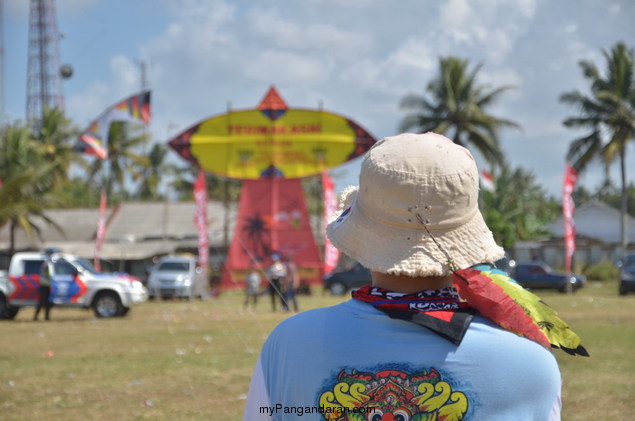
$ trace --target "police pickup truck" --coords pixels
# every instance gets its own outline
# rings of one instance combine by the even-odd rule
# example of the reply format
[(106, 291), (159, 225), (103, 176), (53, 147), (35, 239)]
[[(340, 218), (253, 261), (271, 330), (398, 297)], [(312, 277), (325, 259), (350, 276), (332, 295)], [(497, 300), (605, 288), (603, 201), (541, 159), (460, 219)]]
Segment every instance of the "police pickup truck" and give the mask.
[[(54, 268), (51, 277), (51, 286), (50, 301), (57, 307), (92, 308), (96, 317), (118, 317), (125, 316), (133, 305), (146, 301), (148, 297), (147, 290), (136, 277), (123, 273), (101, 273), (96, 271), (89, 261), (70, 254), (52, 253), (50, 257)], [(0, 273), (0, 318), (14, 319), (21, 307), (37, 306), (39, 298), (40, 268), (48, 255), (42, 252), (20, 252), (13, 255), (7, 273)]]

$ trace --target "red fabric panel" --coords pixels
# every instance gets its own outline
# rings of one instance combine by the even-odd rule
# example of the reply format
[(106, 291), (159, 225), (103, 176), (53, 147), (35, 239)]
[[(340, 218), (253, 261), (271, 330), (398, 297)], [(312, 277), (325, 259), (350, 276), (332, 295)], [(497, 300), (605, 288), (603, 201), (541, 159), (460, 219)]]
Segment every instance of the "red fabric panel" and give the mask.
[(244, 274), (252, 265), (265, 269), (271, 264), (271, 255), (275, 252), (280, 253), (283, 258), (290, 256), (298, 267), (301, 279), (306, 282), (313, 283), (321, 282), (322, 264), (317, 246), (310, 226), (308, 213), (300, 179), (267, 178), (256, 180), (247, 180), (243, 182), (239, 204), (238, 217), (233, 238), (221, 283), (221, 289), (230, 289), (244, 286)]

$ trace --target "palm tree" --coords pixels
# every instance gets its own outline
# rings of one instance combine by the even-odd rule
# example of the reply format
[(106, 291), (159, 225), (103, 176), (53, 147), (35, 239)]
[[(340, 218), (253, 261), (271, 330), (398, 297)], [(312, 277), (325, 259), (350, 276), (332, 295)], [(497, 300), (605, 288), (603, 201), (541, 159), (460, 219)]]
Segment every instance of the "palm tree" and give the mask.
[(3, 127), (0, 137), (0, 179), (2, 183), (0, 187), (0, 227), (9, 224), (10, 234), (9, 254), (15, 252), (15, 234), (18, 229), (23, 229), (29, 237), (33, 239), (33, 233), (40, 235), (40, 228), (33, 220), (33, 216), (38, 216), (63, 234), (62, 228), (44, 214), (46, 209), (61, 205), (60, 196), (56, 194), (53, 181), (57, 170), (57, 163), (44, 160), (38, 152), (38, 142), (32, 138), (28, 127), (16, 124)]
[(92, 185), (96, 177), (100, 176), (100, 180), (101, 187), (105, 189), (106, 193), (110, 197), (115, 186), (119, 187), (119, 193), (126, 197), (126, 176), (129, 175), (134, 179), (139, 177), (144, 168), (148, 168), (149, 162), (148, 157), (137, 154), (134, 150), (139, 148), (149, 140), (147, 133), (139, 133), (127, 130), (129, 126), (128, 123), (117, 121), (111, 123), (107, 144), (107, 158), (103, 160), (97, 158), (91, 165), (89, 171), (89, 181)]
[(451, 133), (447, 136), (456, 143), (466, 147), (470, 145), (477, 149), (488, 163), (495, 166), (503, 166), (503, 153), (499, 145), (498, 131), (504, 127), (521, 127), (516, 123), (509, 120), (497, 118), (485, 112), (485, 108), (490, 105), (505, 91), (512, 87), (507, 86), (491, 89), (487, 86), (477, 84), (476, 77), (481, 65), (469, 73), (467, 60), (452, 57), (440, 58), (439, 74), (428, 85), (426, 89), (429, 98), (415, 94), (408, 95), (401, 101), (400, 108), (412, 112), (404, 117), (400, 125), (400, 132), (412, 130), (424, 133), (430, 131), (442, 134)]
[(154, 144), (148, 156), (148, 166), (141, 169), (139, 176), (140, 180), (137, 194), (141, 200), (159, 200), (162, 198), (158, 191), (161, 180), (163, 176), (176, 174), (177, 170), (175, 165), (166, 163), (167, 149), (163, 146), (159, 144)]
[(562, 94), (560, 101), (578, 107), (579, 115), (565, 119), (564, 125), (568, 127), (586, 129), (591, 132), (573, 141), (570, 146), (567, 157), (577, 171), (583, 171), (591, 160), (600, 158), (606, 166), (617, 159), (620, 164), (621, 194), (621, 253), (625, 252), (628, 241), (626, 220), (628, 211), (627, 206), (626, 148), (629, 141), (635, 138), (635, 82), (634, 53), (620, 41), (610, 51), (602, 50), (607, 63), (606, 75), (602, 76), (595, 64), (589, 61), (580, 61), (584, 77), (590, 82), (591, 95), (587, 96), (578, 91)]
[(485, 221), (492, 231), (498, 243), (507, 249), (513, 247), (516, 242), (535, 239), (546, 234), (545, 224), (553, 219), (559, 211), (559, 204), (548, 197), (541, 187), (536, 182), (535, 177), (532, 173), (520, 168), (513, 170), (504, 166), (501, 171), (496, 174), (496, 183), (494, 191), (482, 190), (481, 195), (481, 204)]
[(54, 171), (52, 173), (54, 188), (58, 189), (67, 184), (69, 172), (71, 165), (77, 164), (86, 169), (86, 162), (74, 149), (73, 141), (76, 139), (79, 132), (76, 128), (72, 128), (69, 121), (60, 109), (56, 108), (48, 109), (44, 110), (42, 119), (35, 134), (35, 145), (37, 153), (43, 158), (45, 162), (52, 163), (54, 167)]

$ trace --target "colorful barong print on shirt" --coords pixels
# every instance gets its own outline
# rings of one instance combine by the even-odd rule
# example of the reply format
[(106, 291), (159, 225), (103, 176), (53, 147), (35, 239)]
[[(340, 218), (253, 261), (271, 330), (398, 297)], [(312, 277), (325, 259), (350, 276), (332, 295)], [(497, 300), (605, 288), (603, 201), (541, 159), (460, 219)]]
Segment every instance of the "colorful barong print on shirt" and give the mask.
[(410, 374), (402, 370), (390, 369), (374, 372), (365, 372), (353, 370), (349, 373), (342, 369), (337, 377), (319, 397), (319, 406), (323, 411), (323, 418), (328, 421), (362, 420), (401, 420), (405, 421), (462, 420), (468, 411), (469, 401), (464, 393), (453, 388), (450, 382), (443, 378), (438, 370), (431, 368)]

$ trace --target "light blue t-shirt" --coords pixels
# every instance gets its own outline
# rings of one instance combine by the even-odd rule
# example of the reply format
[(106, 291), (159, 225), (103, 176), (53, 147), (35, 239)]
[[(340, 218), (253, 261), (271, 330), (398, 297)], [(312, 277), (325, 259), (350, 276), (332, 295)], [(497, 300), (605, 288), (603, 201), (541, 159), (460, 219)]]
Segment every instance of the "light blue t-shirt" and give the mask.
[(264, 344), (251, 384), (244, 415), (246, 421), (270, 419), (283, 420), (336, 420), (341, 413), (348, 413), (349, 419), (378, 421), (388, 419), (398, 421), (450, 420), (525, 421), (560, 420), (561, 377), (556, 360), (549, 350), (534, 342), (501, 329), (485, 318), (476, 316), (459, 346), (414, 323), (393, 319), (366, 303), (352, 299), (337, 306), (309, 311), (289, 318), (276, 327)]

